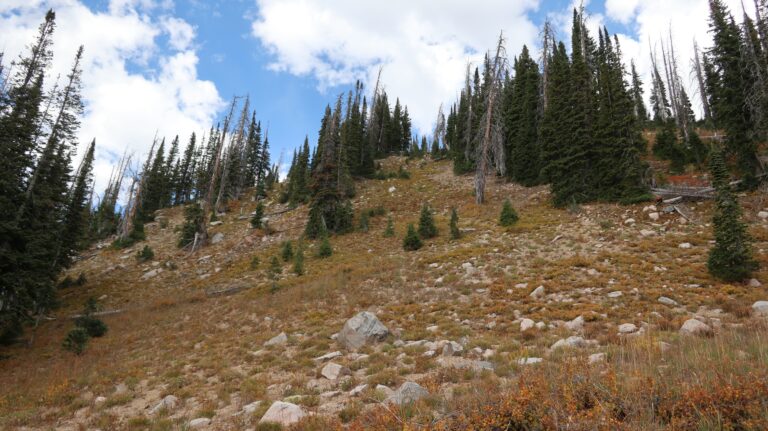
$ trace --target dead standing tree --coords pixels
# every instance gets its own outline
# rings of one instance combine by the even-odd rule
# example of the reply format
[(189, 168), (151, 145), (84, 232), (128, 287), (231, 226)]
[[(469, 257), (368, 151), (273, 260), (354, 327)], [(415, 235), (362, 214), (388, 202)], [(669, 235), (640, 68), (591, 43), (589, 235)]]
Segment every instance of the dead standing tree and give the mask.
[(125, 215), (123, 219), (119, 230), (118, 239), (125, 242), (133, 232), (136, 218), (139, 214), (144, 189), (146, 185), (146, 179), (154, 154), (154, 149), (157, 143), (157, 133), (156, 133), (148, 155), (143, 167), (139, 175), (132, 175), (133, 178), (129, 193), (129, 200), (126, 208)]
[(505, 167), (503, 141), (503, 126), (499, 106), (498, 106), (503, 83), (504, 75), (507, 69), (507, 61), (503, 33), (500, 33), (495, 56), (489, 65), (491, 69), (486, 73), (490, 82), (486, 82), (487, 90), (484, 101), (485, 111), (480, 123), (481, 127), (475, 139), (479, 142), (475, 181), (476, 201), (479, 205), (485, 202), (485, 193), (486, 177), (494, 167), (501, 175), (505, 175)]

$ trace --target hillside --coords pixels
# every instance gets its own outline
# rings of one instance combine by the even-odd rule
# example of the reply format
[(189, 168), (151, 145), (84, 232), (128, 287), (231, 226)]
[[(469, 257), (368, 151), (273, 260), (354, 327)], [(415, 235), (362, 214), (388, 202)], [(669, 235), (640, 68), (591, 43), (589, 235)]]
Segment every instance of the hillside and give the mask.
[[(358, 181), (354, 212), (382, 206), (394, 221), (396, 236), (383, 237), (387, 216), (372, 217), (369, 231), (331, 237), (334, 255), (326, 260), (315, 257), (316, 242), (307, 244), (304, 276), (295, 276), (286, 262), (275, 290), (267, 275), (272, 256), (279, 255), (282, 241), (299, 239), (306, 221), (306, 206), (291, 210), (269, 199), (265, 208), (272, 234), (251, 228), (247, 217), (256, 207), (252, 201), (235, 202), (210, 235), (223, 234), (221, 241), (193, 254), (175, 247), (183, 208), (160, 210), (168, 225), (147, 224), (147, 240), (123, 251), (101, 244), (85, 252), (68, 274), (74, 278), (84, 272), (87, 283), (60, 292), (61, 307), (33, 333), (33, 342), (9, 348), (0, 364), (0, 427), (11, 429), (274, 429), (258, 422), (274, 401), (289, 401), (310, 414), (295, 429), (406, 429), (402, 422), (439, 429), (465, 429), (465, 424), (546, 429), (613, 429), (714, 429), (718, 421), (747, 424), (744, 429), (762, 429), (767, 423), (768, 332), (751, 305), (768, 297), (767, 281), (768, 223), (757, 214), (768, 205), (761, 193), (740, 196), (761, 269), (749, 285), (719, 283), (707, 274), (706, 260), (711, 238), (711, 202), (685, 203), (686, 219), (659, 206), (598, 204), (554, 210), (547, 187), (527, 188), (495, 180), (488, 183), (485, 205), (474, 204), (472, 176), (453, 177), (450, 161), (410, 161), (394, 157), (384, 160), (384, 171), (395, 171), (403, 164), (411, 178)], [(102, 316), (110, 330), (104, 337), (92, 340), (82, 357), (61, 351), (61, 341), (88, 297), (97, 297), (103, 310), (120, 312)], [(364, 310), (374, 313), (391, 334), (352, 353), (333, 340), (347, 320)], [(433, 207), (440, 235), (415, 252), (403, 252), (402, 241), (408, 223), (416, 223), (423, 202)], [(415, 404), (401, 407), (382, 401), (405, 382), (416, 382), (429, 392)], [(503, 200), (510, 199), (521, 218), (511, 229), (497, 225)], [(457, 208), (462, 238), (451, 242), (447, 231), (451, 207)], [(686, 336), (680, 328), (691, 318), (707, 326), (701, 336)], [(146, 243), (156, 254), (148, 263), (139, 263), (134, 256)], [(321, 373), (328, 362), (341, 365), (340, 378), (331, 380)], [(286, 339), (264, 344), (284, 332)], [(166, 408), (154, 409), (165, 398)]]

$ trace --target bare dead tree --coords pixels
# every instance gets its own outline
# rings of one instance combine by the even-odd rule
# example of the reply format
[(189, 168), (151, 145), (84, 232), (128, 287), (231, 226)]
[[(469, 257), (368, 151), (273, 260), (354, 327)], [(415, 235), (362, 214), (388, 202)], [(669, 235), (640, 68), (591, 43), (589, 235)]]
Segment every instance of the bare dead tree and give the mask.
[(192, 251), (193, 252), (207, 244), (208, 238), (207, 227), (209, 223), (213, 204), (213, 197), (217, 180), (220, 174), (221, 166), (221, 158), (222, 150), (230, 125), (238, 97), (236, 95), (232, 100), (228, 114), (225, 120), (221, 135), (218, 137), (213, 156), (213, 173), (211, 177), (206, 196), (204, 200), (202, 209), (203, 215), (200, 220), (193, 244)]
[(153, 142), (144, 165), (140, 173), (132, 175), (133, 179), (129, 194), (129, 203), (126, 209), (125, 214), (120, 227), (118, 238), (121, 240), (127, 240), (133, 231), (136, 217), (140, 208), (141, 204), (142, 195), (146, 182), (147, 173), (151, 165), (151, 162), (154, 156), (154, 149), (158, 140), (156, 132)]
[(502, 32), (499, 37), (494, 58), (490, 64), (491, 70), (486, 72), (490, 82), (485, 83), (488, 90), (485, 96), (485, 111), (481, 121), (481, 130), (476, 138), (479, 142), (475, 180), (476, 202), (480, 204), (484, 203), (486, 178), (494, 166), (503, 176), (505, 169), (503, 143), (503, 127), (497, 104), (499, 100), (504, 78), (504, 74), (507, 69), (507, 62), (504, 37)]
[(745, 96), (745, 103), (754, 122), (756, 129), (755, 131), (758, 136), (763, 134), (768, 126), (766, 124), (766, 109), (768, 109), (768, 89), (765, 75), (768, 71), (766, 71), (768, 60), (760, 57), (753, 43), (752, 36), (747, 25), (750, 19), (746, 12), (742, 1), (743, 17), (743, 36), (746, 43), (740, 44), (744, 70), (748, 76), (753, 78), (746, 84), (750, 87)]
[(555, 46), (555, 33), (550, 21), (547, 19), (544, 24), (541, 34), (542, 40), (542, 50), (541, 57), (542, 71), (540, 95), (541, 105), (541, 112), (547, 109), (548, 103), (548, 92), (547, 92), (549, 80), (549, 61), (553, 53)]
[(244, 137), (244, 130), (248, 115), (249, 105), (249, 99), (247, 96), (236, 128), (225, 153), (223, 161), (223, 171), (219, 185), (219, 190), (214, 208), (215, 213), (223, 212), (224, 201), (226, 200), (226, 192), (229, 185), (229, 176), (233, 161), (241, 155)]
[(472, 100), (471, 69), (471, 63), (468, 62), (466, 67), (465, 82), (464, 88), (462, 92), (465, 98), (467, 105), (467, 113), (468, 111), (465, 137), (466, 140), (465, 145), (465, 158), (470, 159), (472, 144), (472, 133), (471, 133), (474, 116), (474, 112)]
[(698, 91), (701, 102), (705, 120), (708, 122), (712, 120), (711, 109), (707, 95), (703, 67), (700, 58), (700, 51), (697, 42), (694, 40), (693, 72), (695, 73), (698, 86)]
[(441, 102), (437, 115), (435, 127), (433, 133), (433, 137), (435, 143), (436, 141), (438, 148), (441, 143), (447, 147), (447, 143), (445, 139), (446, 133), (446, 121), (443, 109), (443, 105)]

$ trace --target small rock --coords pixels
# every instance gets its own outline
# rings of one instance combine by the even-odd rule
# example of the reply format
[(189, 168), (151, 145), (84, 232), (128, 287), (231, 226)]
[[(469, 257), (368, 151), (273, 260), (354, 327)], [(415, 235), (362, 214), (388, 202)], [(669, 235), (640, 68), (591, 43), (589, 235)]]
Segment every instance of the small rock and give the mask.
[(542, 297), (546, 294), (546, 291), (543, 285), (542, 286), (538, 286), (535, 290), (531, 292), (530, 297), (537, 299), (538, 299)]
[(211, 241), (211, 244), (217, 244), (223, 241), (224, 239), (224, 234), (220, 232), (214, 235)]
[(429, 393), (426, 389), (414, 382), (405, 382), (394, 392), (395, 393), (386, 400), (389, 402), (398, 405), (403, 405), (408, 404), (429, 396)]
[(439, 327), (437, 325), (434, 325), (426, 327), (426, 330), (433, 333), (438, 331)]
[(588, 359), (588, 363), (591, 364), (604, 362), (606, 358), (606, 354), (604, 353), (594, 353), (596, 354), (591, 354)]
[(572, 336), (565, 339), (559, 340), (551, 346), (550, 350), (556, 350), (560, 348), (580, 348), (588, 346), (590, 342), (588, 342), (583, 338), (579, 336)]
[(750, 287), (761, 287), (762, 285), (762, 283), (758, 280), (753, 278), (749, 280), (748, 285)]
[(768, 301), (756, 301), (752, 306), (753, 311), (753, 315), (756, 317), (768, 317)]
[(313, 359), (316, 362), (321, 363), (330, 360), (335, 359), (342, 356), (342, 353), (339, 351), (334, 351), (336, 352), (331, 352), (321, 356)]
[(276, 423), (285, 426), (289, 426), (298, 422), (308, 414), (299, 406), (291, 403), (276, 401), (270, 407), (262, 417), (258, 423)]
[(388, 192), (390, 193), (394, 193), (396, 191), (396, 187), (395, 186), (391, 186), (390, 188), (389, 186)]
[(97, 407), (99, 407), (106, 403), (107, 399), (106, 398), (102, 396), (99, 396), (94, 399), (94, 405)]
[(640, 231), (641, 236), (646, 237), (655, 236), (656, 234), (656, 232), (652, 230), (647, 230), (645, 229)]
[(386, 396), (387, 398), (392, 396), (395, 392), (395, 391), (388, 387), (384, 385), (378, 384), (375, 388), (375, 392), (380, 392)]
[(147, 280), (155, 277), (164, 271), (161, 267), (156, 269), (152, 270), (145, 273), (141, 278), (143, 280)]
[(333, 390), (335, 391), (330, 391), (324, 392), (320, 394), (320, 397), (324, 399), (329, 399), (334, 398), (342, 394), (342, 392), (338, 390)]
[(634, 225), (636, 222), (637, 221), (633, 218), (629, 218), (624, 221), (624, 224), (629, 225)]
[(670, 298), (663, 296), (662, 296), (658, 298), (658, 302), (665, 305), (672, 306), (678, 306), (679, 304), (674, 300)]
[(768, 212), (764, 211), (759, 211), (757, 215), (758, 217), (764, 220), (768, 219)]
[(264, 346), (277, 346), (286, 344), (288, 340), (287, 335), (283, 332), (281, 332), (281, 333), (264, 343)]
[(608, 292), (607, 297), (610, 298), (614, 299), (623, 296), (623, 292), (619, 291), (613, 291), (609, 293)]
[(210, 226), (218, 226), (223, 224), (223, 221), (219, 220), (215, 221), (210, 222)]
[(179, 399), (172, 395), (167, 395), (157, 404), (150, 410), (150, 414), (155, 414), (159, 412), (164, 410), (169, 411), (174, 410), (179, 404)]
[(704, 336), (712, 334), (712, 329), (706, 324), (696, 319), (688, 319), (682, 326), (679, 331), (681, 335), (698, 336)]
[(518, 359), (517, 364), (521, 366), (535, 364), (543, 362), (543, 358), (535, 357), (525, 357), (527, 358), (522, 358)]
[(572, 331), (577, 332), (582, 330), (585, 322), (583, 316), (579, 316), (571, 321), (565, 323), (565, 327), (569, 330)]
[(678, 248), (683, 249), (690, 249), (692, 248), (692, 244), (686, 242), (678, 245)]
[(358, 386), (357, 386), (350, 391), (349, 395), (354, 397), (359, 395), (363, 392), (368, 388), (368, 384), (362, 384)]
[(389, 335), (389, 331), (379, 320), (373, 313), (367, 311), (359, 313), (347, 321), (342, 329), (336, 341), (349, 350), (356, 350), (367, 344), (382, 341)]
[(632, 323), (625, 323), (620, 325), (619, 325), (618, 329), (620, 334), (630, 334), (636, 332), (638, 329), (636, 325)]
[(330, 380), (336, 380), (343, 376), (350, 375), (351, 373), (349, 369), (333, 362), (330, 362), (324, 366), (321, 371), (321, 375), (326, 378)]
[(650, 212), (648, 215), (649, 219), (650, 219), (653, 221), (658, 221), (660, 217), (659, 213), (657, 212)]
[(525, 318), (520, 323), (520, 332), (524, 332), (531, 329), (535, 326), (535, 322), (531, 319)]
[(453, 356), (460, 355), (463, 350), (463, 346), (461, 344), (451, 341), (443, 346), (442, 353), (443, 356)]
[(204, 418), (197, 418), (190, 421), (188, 425), (190, 429), (198, 429), (206, 427), (211, 424), (211, 419), (202, 417)]
[(262, 402), (260, 401), (256, 401), (251, 403), (244, 406), (243, 407), (242, 412), (248, 415), (252, 415), (260, 406)]
[(115, 394), (118, 395), (124, 394), (128, 392), (128, 387), (123, 383), (119, 383), (121, 384), (116, 385), (115, 390)]
[(542, 321), (540, 321), (536, 323), (535, 326), (537, 329), (541, 330), (545, 329), (547, 325)]
[(514, 286), (514, 287), (518, 289), (526, 289), (528, 287), (528, 283), (519, 283)]

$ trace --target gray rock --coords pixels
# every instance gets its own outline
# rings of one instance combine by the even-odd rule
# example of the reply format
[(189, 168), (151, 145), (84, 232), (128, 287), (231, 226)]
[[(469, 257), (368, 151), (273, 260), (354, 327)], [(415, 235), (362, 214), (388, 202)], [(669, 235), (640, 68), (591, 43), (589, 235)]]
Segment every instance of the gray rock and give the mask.
[(354, 397), (359, 395), (365, 391), (368, 387), (368, 384), (361, 384), (350, 390), (349, 395)]
[(753, 278), (749, 280), (748, 285), (750, 287), (761, 287), (762, 285), (762, 283), (758, 280), (754, 278)]
[(651, 230), (647, 230), (645, 229), (640, 231), (641, 236), (646, 237), (655, 236), (656, 234), (656, 232)]
[(537, 364), (543, 362), (543, 358), (535, 357), (525, 357), (527, 358), (522, 358), (518, 359), (517, 364), (521, 366)]
[(565, 339), (559, 340), (551, 346), (551, 350), (556, 350), (560, 348), (581, 348), (586, 347), (591, 344), (583, 338), (579, 336), (572, 336)]
[(243, 407), (242, 412), (248, 415), (252, 415), (260, 406), (262, 403), (262, 401), (256, 401), (251, 403), (244, 406)]
[(348, 350), (356, 350), (367, 344), (383, 341), (389, 334), (389, 331), (379, 320), (373, 313), (367, 311), (359, 313), (347, 321), (338, 336), (337, 342)]
[(298, 422), (308, 414), (299, 406), (288, 402), (275, 401), (265, 413), (260, 420), (259, 423), (276, 423), (285, 426), (289, 426)]
[(588, 360), (589, 364), (604, 362), (606, 358), (606, 354), (604, 353), (594, 353), (589, 356)]
[(462, 345), (453, 341), (451, 341), (443, 346), (442, 353), (443, 356), (453, 356), (460, 355), (463, 350), (464, 350)]
[(283, 332), (281, 332), (281, 333), (264, 343), (264, 346), (277, 346), (286, 344), (288, 340), (287, 335)]
[(210, 226), (218, 226), (223, 224), (223, 221), (219, 220), (215, 221), (210, 222)]
[(662, 296), (658, 298), (658, 302), (665, 305), (672, 306), (678, 306), (679, 304), (674, 300), (670, 298), (663, 296)]
[(608, 292), (607, 297), (610, 298), (614, 299), (623, 296), (623, 292), (619, 291), (613, 291), (609, 293)]
[(97, 407), (99, 407), (105, 404), (107, 400), (107, 398), (102, 396), (99, 396), (94, 399), (94, 405)]
[(757, 215), (758, 217), (764, 220), (768, 219), (768, 212), (766, 211), (759, 211)]
[(533, 299), (538, 299), (542, 297), (546, 294), (546, 291), (543, 285), (542, 286), (538, 286), (536, 289), (531, 292), (530, 297), (535, 298)]
[(179, 399), (172, 395), (167, 395), (157, 404), (150, 410), (150, 414), (156, 414), (162, 411), (171, 411), (177, 408), (179, 404)]
[(572, 331), (577, 332), (582, 330), (585, 322), (583, 316), (579, 316), (571, 321), (565, 323), (565, 327), (569, 330)]
[(753, 315), (756, 317), (768, 317), (768, 301), (756, 301), (752, 306), (753, 311)]
[(333, 362), (329, 362), (322, 368), (321, 373), (322, 376), (330, 380), (336, 380), (343, 376), (350, 375), (351, 373), (349, 369)]
[(678, 248), (683, 249), (690, 249), (692, 248), (692, 244), (686, 242), (678, 245)]
[(220, 232), (214, 235), (211, 241), (211, 244), (217, 244), (223, 241), (224, 239), (224, 234)]
[(395, 392), (395, 391), (388, 387), (384, 385), (378, 384), (375, 388), (375, 392), (380, 392), (386, 396), (388, 398), (392, 396)]
[(147, 272), (142, 275), (141, 279), (143, 280), (147, 280), (155, 277), (164, 271), (163, 270), (162, 268), (157, 268), (155, 269)]
[(524, 332), (531, 329), (535, 326), (535, 322), (531, 319), (525, 318), (520, 323), (520, 332)]
[(708, 335), (712, 333), (711, 327), (704, 323), (696, 319), (688, 319), (682, 326), (679, 331), (681, 335), (692, 336), (704, 336)]
[(426, 389), (414, 382), (405, 382), (395, 392), (386, 401), (397, 405), (403, 405), (408, 404), (429, 396), (429, 393)]
[(648, 214), (648, 217), (653, 221), (658, 221), (660, 217), (659, 213), (657, 212), (652, 212)]
[(632, 323), (625, 323), (620, 325), (619, 325), (618, 329), (620, 334), (630, 334), (636, 332), (638, 329), (636, 325)]
[(313, 359), (316, 362), (321, 363), (330, 360), (335, 359), (342, 356), (342, 353), (339, 351), (334, 351), (336, 352), (331, 352), (321, 356)]
[(198, 429), (207, 427), (211, 423), (211, 419), (202, 417), (204, 418), (198, 418), (191, 420), (188, 424), (189, 428), (192, 429)]
[(459, 357), (439, 357), (436, 361), (438, 365), (447, 368), (454, 368), (464, 370), (472, 370), (478, 372), (485, 370), (493, 371), (494, 367), (492, 362), (475, 360)]

